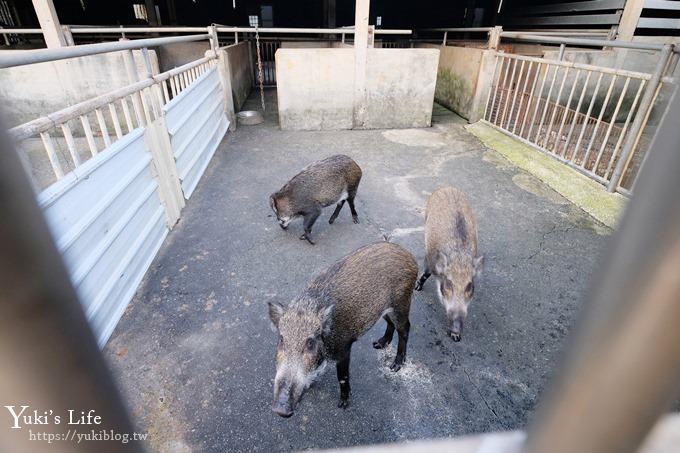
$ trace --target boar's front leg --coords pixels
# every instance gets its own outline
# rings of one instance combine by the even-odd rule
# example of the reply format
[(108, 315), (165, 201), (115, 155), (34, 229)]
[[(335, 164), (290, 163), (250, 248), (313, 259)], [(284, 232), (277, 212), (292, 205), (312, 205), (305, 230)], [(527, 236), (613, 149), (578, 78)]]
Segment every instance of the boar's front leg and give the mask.
[(304, 214), (303, 225), (304, 223), (304, 233), (300, 236), (299, 240), (307, 240), (310, 244), (314, 245), (314, 242), (310, 239), (312, 227), (319, 216), (321, 212), (321, 208), (316, 207)]
[(342, 356), (342, 357), (337, 360), (336, 367), (337, 376), (340, 387), (340, 400), (337, 407), (345, 409), (349, 404), (349, 397), (351, 393), (351, 389), (349, 379), (349, 369), (351, 348), (352, 344), (350, 343), (347, 347)]

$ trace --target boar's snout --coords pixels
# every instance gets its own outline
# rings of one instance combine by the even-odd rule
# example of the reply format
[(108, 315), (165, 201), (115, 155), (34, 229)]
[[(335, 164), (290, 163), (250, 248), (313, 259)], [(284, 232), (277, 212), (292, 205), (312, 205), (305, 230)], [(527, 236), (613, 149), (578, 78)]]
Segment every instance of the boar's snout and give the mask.
[(294, 413), (295, 406), (299, 397), (296, 393), (296, 386), (292, 384), (288, 384), (287, 382), (283, 382), (278, 391), (275, 395), (272, 411), (278, 415), (285, 418), (291, 417)]
[(450, 323), (449, 334), (454, 342), (460, 342), (463, 328), (463, 320), (460, 318), (456, 318)]
[(291, 417), (292, 416), (294, 412), (291, 407), (288, 404), (278, 401), (272, 407), (273, 412), (282, 417), (287, 418)]

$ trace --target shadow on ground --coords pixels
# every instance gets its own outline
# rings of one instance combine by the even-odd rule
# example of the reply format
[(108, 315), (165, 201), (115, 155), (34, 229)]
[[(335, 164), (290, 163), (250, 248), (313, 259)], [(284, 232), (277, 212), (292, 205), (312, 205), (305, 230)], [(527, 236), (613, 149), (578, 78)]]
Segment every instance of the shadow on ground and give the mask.
[[(609, 230), (533, 177), (517, 168), (465, 131), (463, 120), (436, 105), (431, 129), (314, 132), (280, 131), (274, 114), (268, 113), (265, 124), (241, 127), (226, 136), (180, 220), (168, 238), (104, 351), (139, 431), (149, 433), (148, 447), (153, 451), (283, 451), (395, 442), (524, 428), (531, 415), (575, 315), (599, 255), (607, 243)], [(421, 264), (423, 257), (423, 208), (430, 192), (444, 184), (455, 185), (469, 194), (478, 223), (480, 252), (486, 255), (484, 274), (479, 279), (461, 343), (453, 343), (446, 335), (445, 313), (437, 301), (433, 281), (414, 297), (411, 312), (411, 332), (406, 366), (396, 374), (388, 370), (396, 347), (377, 352), (370, 345), (384, 330), (383, 320), (355, 344), (351, 360), (352, 394), (348, 410), (335, 407), (339, 392), (334, 370), (323, 375), (304, 396), (292, 419), (282, 419), (270, 411), (277, 334), (271, 329), (265, 302), (275, 300), (287, 304), (314, 274), (348, 252), (387, 236), (413, 253)], [(349, 154), (364, 170), (356, 202), (361, 223), (355, 226), (347, 209), (332, 226), (326, 222), (333, 209), (325, 210), (312, 231), (316, 247), (300, 240), (302, 221), (293, 222), (287, 231), (280, 230), (268, 206), (268, 197), (308, 162), (336, 153)], [(268, 92), (269, 110), (276, 112), (273, 92)], [(246, 107), (256, 108), (260, 100), (253, 96)]]

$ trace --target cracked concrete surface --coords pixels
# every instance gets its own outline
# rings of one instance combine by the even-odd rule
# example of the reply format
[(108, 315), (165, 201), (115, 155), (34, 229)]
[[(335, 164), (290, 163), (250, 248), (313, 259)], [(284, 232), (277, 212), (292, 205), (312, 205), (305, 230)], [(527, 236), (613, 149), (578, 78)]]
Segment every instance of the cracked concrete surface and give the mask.
[[(448, 437), (483, 432), (522, 429), (530, 418), (549, 376), (558, 372), (554, 367), (611, 230), (487, 147), (464, 129), (464, 121), (435, 105), (432, 128), (425, 130), (310, 132), (281, 132), (271, 107), (262, 125), (242, 127), (226, 136), (177, 225), (165, 243), (104, 351), (138, 428), (150, 433), (147, 445), (151, 451), (266, 452), (328, 448)], [(306, 392), (292, 418), (282, 419), (270, 411), (277, 334), (271, 330), (265, 303), (273, 299), (286, 304), (302, 289), (309, 278), (346, 253), (387, 236), (412, 252), (420, 264), (423, 258), (423, 208), (430, 193), (443, 184), (457, 185), (469, 195), (478, 223), (480, 253), (485, 254), (485, 268), (478, 282), (461, 343), (453, 343), (446, 335), (446, 316), (431, 282), (413, 296), (407, 363), (397, 374), (389, 370), (395, 346), (379, 352), (370, 345), (384, 330), (383, 320), (353, 346), (351, 369), (352, 394), (348, 410), (336, 408), (339, 389), (333, 366)], [(293, 222), (287, 231), (280, 230), (268, 206), (268, 196), (310, 161), (336, 153), (350, 154), (363, 169), (356, 205), (361, 224), (354, 225), (348, 211), (342, 211), (333, 226), (326, 223), (333, 209), (327, 208), (312, 229), (315, 246), (299, 240), (302, 221)], [(269, 106), (276, 101), (268, 91)]]

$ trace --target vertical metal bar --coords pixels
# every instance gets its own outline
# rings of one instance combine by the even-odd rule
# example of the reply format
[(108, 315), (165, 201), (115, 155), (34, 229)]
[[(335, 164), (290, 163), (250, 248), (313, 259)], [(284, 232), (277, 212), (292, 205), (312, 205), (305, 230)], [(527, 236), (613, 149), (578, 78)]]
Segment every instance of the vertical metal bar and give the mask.
[(594, 104), (604, 73), (599, 73), (596, 85), (586, 114), (585, 115), (584, 123), (581, 129), (573, 154), (569, 160), (575, 164), (576, 164), (575, 159), (576, 156), (587, 127)]
[[(505, 105), (503, 103), (504, 92), (507, 85), (507, 78), (509, 70), (511, 63), (511, 58), (504, 58), (505, 71), (502, 80), (502, 86), (500, 89), (500, 96), (498, 109), (500, 110), (502, 107), (504, 113), (505, 109)], [(502, 116), (497, 113), (496, 116), (497, 123), (496, 124), (500, 127), (502, 124)], [(500, 85), (500, 79), (499, 81), (499, 87)]]
[(96, 156), (98, 152), (97, 147), (91, 128), (89, 120), (85, 114), (80, 116), (81, 123), (84, 129), (90, 151), (92, 156)]
[(126, 98), (122, 98), (121, 103), (123, 110), (125, 120), (128, 131), (128, 133), (132, 132), (133, 129), (134, 131), (134, 126), (132, 121), (132, 117), (127, 103)]
[[(530, 75), (533, 62), (529, 62), (529, 66), (525, 75), (524, 72), (524, 66), (526, 62), (523, 60), (520, 72), (520, 79), (524, 78), (524, 83), (521, 90), (516, 90), (520, 92), (520, 103), (513, 126), (512, 132), (514, 135), (517, 128), (517, 124), (523, 122), (524, 118), (524, 104), (526, 89)], [(513, 100), (513, 104), (515, 104), (516, 100)]]
[[(517, 129), (517, 124), (520, 120), (519, 116), (522, 112), (522, 106), (524, 102), (524, 89), (526, 86), (528, 78), (524, 74), (524, 66), (526, 61), (522, 60), (522, 64), (519, 69), (519, 74), (517, 77), (517, 85), (515, 88), (515, 94), (512, 99), (512, 108), (510, 111), (510, 119), (512, 116), (514, 109), (517, 104), (517, 93), (520, 93), (519, 107), (515, 116), (515, 121), (512, 125), (512, 133), (514, 134)], [(524, 78), (524, 86), (521, 91), (518, 85), (522, 82), (522, 78)]]
[(111, 141), (103, 114), (101, 109), (95, 109), (95, 113), (106, 148), (111, 145)]
[(488, 121), (491, 122), (494, 107), (495, 103), (500, 70), (499, 61), (502, 58), (497, 54), (496, 54), (494, 70), (494, 79), (495, 83), (492, 83), (487, 97), (486, 107), (485, 112), (485, 116)]
[[(549, 150), (549, 139), (554, 125), (557, 112), (560, 106), (560, 102), (567, 77), (569, 73), (569, 68), (563, 67), (564, 73), (557, 96), (554, 108), (551, 117), (549, 121), (548, 129), (546, 133), (546, 138), (543, 147), (547, 150)], [(556, 149), (559, 136), (557, 136), (554, 142), (553, 146), (553, 150)], [(566, 108), (565, 106), (563, 116), (566, 116)]]
[(75, 142), (70, 127), (67, 122), (60, 125), (71, 156), (72, 160), (74, 164), (74, 167), (78, 167), (81, 163), (80, 159)]
[(118, 118), (118, 112), (116, 111), (116, 107), (113, 102), (109, 104), (109, 113), (111, 116), (111, 122), (113, 122), (113, 128), (116, 133), (116, 139), (120, 140), (123, 136), (123, 131), (120, 127), (120, 121)]
[(140, 92), (141, 96), (144, 117), (145, 119), (145, 125), (149, 124), (152, 122), (151, 113), (151, 108), (149, 105), (149, 98), (147, 95), (147, 89), (145, 89)]
[(448, 33), (446, 30), (444, 33), (442, 44), (442, 46), (446, 46)]
[(633, 102), (629, 110), (626, 120), (622, 129), (621, 134), (616, 144), (609, 162), (607, 169), (605, 173), (604, 178), (608, 180), (617, 155), (621, 145), (628, 132), (628, 126), (635, 111), (640, 98), (646, 83), (645, 79), (640, 79), (640, 83)]
[(49, 160), (55, 175), (59, 179), (63, 178), (64, 173), (54, 148), (53, 143), (50, 136), (48, 132), (44, 132), (40, 134), (45, 149)]
[(510, 90), (512, 90), (517, 65), (518, 61), (517, 59), (513, 59), (512, 70), (509, 82), (507, 80), (505, 84), (507, 94), (502, 116), (499, 125), (502, 128), (506, 129), (509, 124), (509, 118), (507, 123), (505, 128), (503, 126), (504, 122), (509, 109), (512, 109), (512, 105), (509, 101), (511, 96)]
[(546, 97), (544, 106), (536, 136), (534, 143), (539, 146), (541, 129), (543, 128), (544, 121), (546, 117), (549, 107), (550, 109), (551, 97), (559, 68), (557, 65), (555, 68), (548, 92)]
[(617, 116), (627, 91), (630, 81), (631, 77), (626, 77), (626, 79), (614, 111), (610, 120), (604, 139), (597, 156), (594, 165), (593, 169), (593, 173), (597, 174), (597, 169), (599, 165), (609, 139), (612, 130), (616, 121)]
[(164, 97), (164, 101), (163, 104), (167, 104), (170, 100), (170, 98), (168, 88), (168, 80), (163, 80), (162, 83), (162, 88)]
[(117, 139), (121, 139), (123, 135), (120, 123), (114, 102), (109, 104), (109, 109), (110, 115), (112, 119), (113, 124)]
[(543, 76), (541, 82), (539, 90), (537, 94), (538, 99), (536, 100), (536, 104), (532, 118), (527, 135), (526, 140), (531, 141), (531, 137), (534, 125), (535, 120), (540, 106), (540, 100), (542, 99), (542, 95), (546, 80), (548, 76), (549, 67), (545, 64), (539, 63), (539, 67), (545, 66), (545, 71)]
[[(625, 174), (626, 169), (627, 169), (634, 154), (634, 150), (636, 149), (642, 134), (643, 129), (647, 123), (650, 113), (651, 115), (652, 108), (650, 107), (647, 111), (633, 145), (633, 151), (628, 154), (626, 161), (622, 168), (623, 168), (622, 175)], [(659, 83), (651, 101), (651, 105), (653, 105), (661, 89), (661, 83)], [(648, 152), (643, 157), (640, 169), (644, 166), (646, 161), (648, 157)], [(634, 178), (632, 186), (634, 186), (637, 180), (637, 174), (632, 177)]]
[(584, 156), (583, 160), (581, 164), (581, 168), (585, 168), (586, 163), (589, 159), (593, 144), (594, 144), (600, 124), (601, 124), (603, 116), (608, 104), (616, 80), (618, 76), (615, 73), (612, 77), (611, 81), (604, 100), (591, 135), (591, 137)]
[[(561, 124), (557, 134), (557, 140), (559, 140), (562, 135), (572, 101), (574, 92), (581, 74), (581, 69), (578, 69), (574, 78), (570, 92), (567, 101), (565, 105), (565, 112), (562, 118)], [(556, 155), (558, 155), (558, 147), (556, 141), (556, 146), (553, 148)], [(574, 112), (575, 117), (578, 112)]]
[(519, 137), (523, 137), (524, 128), (528, 122), (527, 120), (531, 109), (531, 105), (533, 101), (533, 95), (535, 91), (539, 75), (540, 69), (540, 63), (536, 63), (536, 74), (533, 78), (532, 86), (531, 90), (527, 99), (527, 104), (525, 113), (519, 133)]
[(626, 163), (636, 144), (644, 122), (652, 106), (652, 102), (672, 52), (672, 45), (665, 44), (660, 54), (659, 61), (651, 77), (640, 103), (640, 107), (631, 126), (631, 133), (622, 150), (621, 156), (613, 173), (609, 184), (607, 188), (608, 192), (614, 192), (619, 183), (624, 171)]
[(570, 126), (564, 146), (560, 156), (566, 158), (569, 143), (570, 143), (572, 135), (581, 114), (580, 112), (583, 101), (585, 97), (590, 79), (593, 72), (589, 70), (586, 77), (577, 105), (575, 109), (574, 117)]

